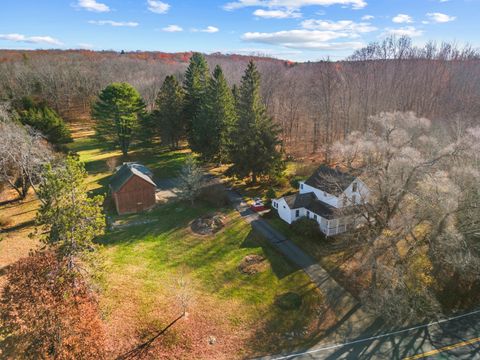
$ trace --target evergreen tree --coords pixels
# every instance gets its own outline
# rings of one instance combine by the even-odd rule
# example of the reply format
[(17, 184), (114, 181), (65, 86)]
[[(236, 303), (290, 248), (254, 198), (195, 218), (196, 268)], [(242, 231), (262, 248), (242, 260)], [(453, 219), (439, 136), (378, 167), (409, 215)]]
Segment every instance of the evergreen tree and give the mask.
[(48, 140), (52, 144), (59, 148), (63, 145), (72, 141), (71, 134), (63, 119), (52, 109), (44, 102), (38, 102), (28, 97), (22, 99), (17, 107), (17, 111), (19, 115), (19, 119), (22, 124), (27, 125), (41, 132)]
[(258, 176), (265, 175), (272, 176), (276, 176), (283, 171), (284, 165), (281, 153), (277, 150), (281, 142), (278, 138), (279, 130), (272, 120), (266, 113), (266, 109), (262, 101), (260, 93), (260, 74), (251, 60), (243, 77), (239, 91), (238, 108), (238, 120), (231, 137), (230, 154), (230, 158), (233, 164), (229, 170), (230, 173), (242, 178), (250, 176), (253, 183), (256, 183)]
[(77, 258), (94, 247), (93, 240), (96, 236), (102, 234), (105, 228), (105, 217), (102, 211), (103, 196), (98, 195), (92, 198), (88, 196), (85, 180), (87, 176), (84, 165), (70, 155), (60, 164), (54, 167), (50, 164), (46, 166), (38, 192), (38, 196), (41, 201), (41, 205), (36, 220), (39, 225), (43, 226), (46, 231), (45, 242), (58, 250), (59, 254), (68, 261), (69, 269), (75, 268)]
[(152, 113), (153, 121), (163, 141), (168, 144), (173, 149), (178, 148), (179, 142), (185, 133), (185, 125), (183, 109), (184, 94), (183, 90), (174, 76), (167, 76), (165, 79), (161, 89), (156, 100), (157, 109)]
[(203, 135), (207, 129), (204, 123), (208, 100), (207, 96), (209, 81), (209, 72), (208, 65), (204, 56), (199, 53), (194, 53), (191, 58), (189, 66), (186, 71), (184, 84), (185, 96), (184, 109), (187, 128), (187, 133), (190, 146), (192, 150), (201, 153), (205, 143), (201, 140), (204, 139)]
[(202, 119), (205, 125), (206, 131), (202, 134), (204, 138), (205, 146), (202, 154), (206, 159), (211, 160), (216, 159), (220, 161), (226, 161), (228, 158), (228, 147), (230, 140), (231, 131), (236, 121), (236, 112), (234, 98), (222, 71), (221, 67), (217, 65), (214, 70), (212, 78), (210, 80), (209, 86), (207, 111), (205, 115)]
[(113, 142), (119, 145), (123, 155), (127, 155), (133, 137), (138, 129), (139, 120), (144, 114), (145, 105), (138, 91), (128, 83), (112, 83), (101, 92), (97, 101), (92, 108), (92, 117), (98, 121), (96, 128), (97, 136), (101, 139), (108, 142)]

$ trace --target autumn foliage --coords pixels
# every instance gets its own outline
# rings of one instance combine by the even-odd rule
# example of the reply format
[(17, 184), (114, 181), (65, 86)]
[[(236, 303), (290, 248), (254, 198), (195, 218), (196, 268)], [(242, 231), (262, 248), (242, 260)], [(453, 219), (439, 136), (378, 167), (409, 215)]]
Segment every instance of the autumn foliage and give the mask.
[(67, 271), (66, 261), (59, 259), (54, 252), (36, 252), (18, 262), (9, 270), (7, 283), (0, 302), (0, 350), (0, 356), (15, 356), (23, 353), (23, 358), (34, 359), (101, 359), (105, 358), (103, 327), (95, 297), (81, 277), (77, 273)]

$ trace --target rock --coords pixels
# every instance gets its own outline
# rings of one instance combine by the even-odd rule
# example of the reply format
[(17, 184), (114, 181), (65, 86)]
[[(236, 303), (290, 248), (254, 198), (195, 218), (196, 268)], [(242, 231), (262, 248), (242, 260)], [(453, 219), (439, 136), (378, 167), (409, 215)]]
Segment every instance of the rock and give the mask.
[(215, 345), (217, 341), (216, 337), (214, 336), (209, 336), (208, 341), (209, 344), (211, 345)]

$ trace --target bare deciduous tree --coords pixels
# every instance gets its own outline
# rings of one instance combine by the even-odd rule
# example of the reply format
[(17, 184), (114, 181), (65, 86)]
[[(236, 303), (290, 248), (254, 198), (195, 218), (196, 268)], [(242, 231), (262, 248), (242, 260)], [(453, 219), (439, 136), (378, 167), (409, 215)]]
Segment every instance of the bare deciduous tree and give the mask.
[(382, 113), (370, 119), (370, 127), (366, 133), (351, 133), (344, 142), (336, 144), (334, 151), (339, 157), (339, 164), (358, 176), (367, 184), (370, 191), (367, 202), (362, 205), (363, 229), (350, 236), (363, 248), (358, 258), (361, 264), (359, 275), (368, 278), (368, 288), (363, 295), (363, 299), (370, 307), (389, 320), (402, 322), (423, 315), (439, 314), (440, 306), (436, 294), (448, 278), (457, 277), (467, 281), (477, 279), (480, 274), (480, 255), (478, 251), (480, 220), (480, 208), (477, 185), (480, 180), (480, 172), (477, 155), (480, 142), (480, 129), (468, 129), (449, 136), (436, 133), (427, 119), (417, 117), (412, 113)]
[(53, 156), (53, 152), (47, 142), (39, 132), (29, 127), (25, 127), (11, 119), (11, 115), (7, 106), (3, 104), (0, 108), (0, 181), (7, 183), (13, 189), (19, 194), (20, 198), (25, 198), (30, 187), (35, 189), (35, 185), (38, 181), (43, 165), (51, 160)]

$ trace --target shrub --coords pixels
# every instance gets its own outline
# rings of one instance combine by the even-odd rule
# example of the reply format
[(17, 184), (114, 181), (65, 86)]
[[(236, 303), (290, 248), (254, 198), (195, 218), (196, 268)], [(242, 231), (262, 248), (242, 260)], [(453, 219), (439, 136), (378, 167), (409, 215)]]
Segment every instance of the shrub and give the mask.
[(266, 193), (267, 203), (271, 203), (271, 200), (276, 198), (276, 193), (275, 191), (271, 186)]
[(300, 177), (295, 176), (297, 177), (294, 177), (290, 179), (290, 183), (291, 187), (295, 188), (296, 189), (300, 188), (299, 187), (299, 183), (301, 179), (304, 179)]
[(292, 230), (298, 235), (310, 238), (322, 238), (322, 235), (320, 231), (318, 222), (312, 219), (305, 218), (301, 218), (296, 221), (292, 223)]

